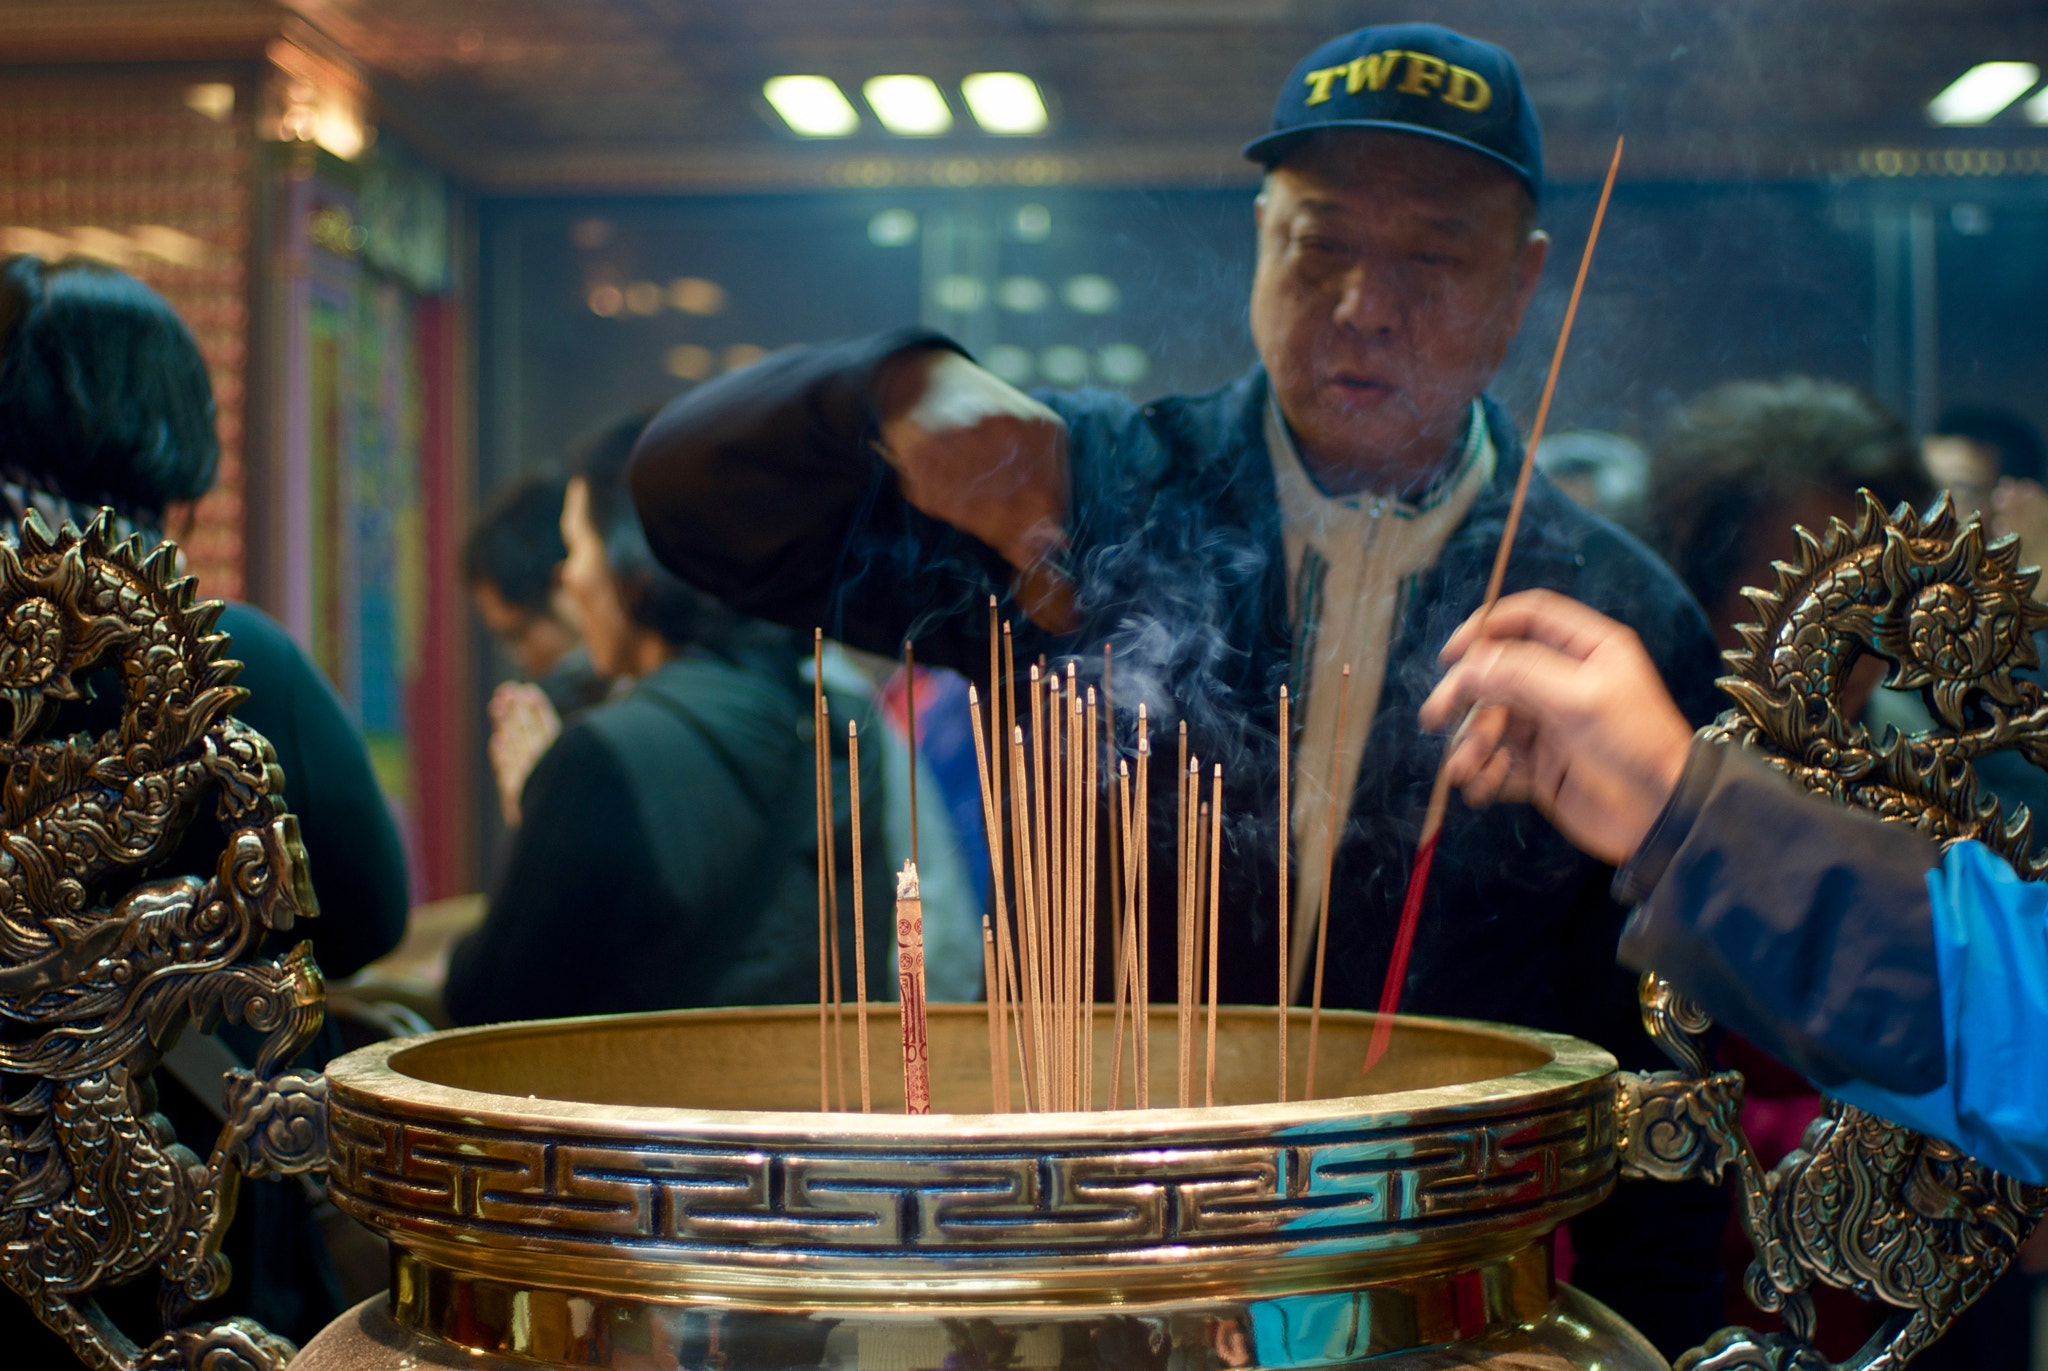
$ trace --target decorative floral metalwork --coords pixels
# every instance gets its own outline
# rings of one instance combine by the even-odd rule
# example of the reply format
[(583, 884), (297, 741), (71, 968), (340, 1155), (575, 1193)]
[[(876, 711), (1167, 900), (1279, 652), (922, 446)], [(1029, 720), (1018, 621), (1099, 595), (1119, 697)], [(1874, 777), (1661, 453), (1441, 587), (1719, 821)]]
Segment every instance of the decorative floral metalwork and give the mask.
[[(324, 1166), (325, 1081), (280, 1071), (320, 1026), (323, 985), (307, 944), (272, 950), (314, 906), (295, 819), (282, 806), (282, 777), (269, 743), (229, 714), (242, 697), (215, 603), (195, 603), (193, 581), (177, 576), (174, 547), (113, 538), (104, 519), (54, 535), (31, 513), (16, 544), (0, 539), (0, 699), (7, 703), (0, 767), (0, 1278), (95, 1371), (275, 1371), (293, 1349), (245, 1318), (183, 1325), (196, 1304), (222, 1293), (230, 1273), (218, 1250), (240, 1176), (300, 1174)], [(234, 1072), (226, 1083), (227, 1123), (207, 1160), (178, 1144), (155, 1106), (149, 1075), (181, 1031), (208, 1031), (225, 1020), (264, 1034), (255, 1070)], [(154, 1272), (161, 1277), (165, 1335), (139, 1348), (98, 1311), (93, 1292)], [(225, 836), (223, 851), (203, 853), (206, 876), (165, 870), (195, 821), (211, 817)]]
[[(1911, 826), (1942, 844), (1976, 838), (2032, 879), (2048, 874), (2048, 855), (2033, 852), (2031, 814), (2004, 815), (1996, 799), (1980, 793), (1971, 763), (2003, 749), (2048, 766), (2048, 700), (2039, 684), (2014, 673), (2039, 666), (2033, 635), (2048, 624), (2048, 609), (2033, 597), (2038, 571), (2020, 565), (2019, 542), (2009, 537), (1987, 545), (1980, 523), (1959, 524), (1945, 499), (1923, 518), (1904, 506), (1889, 516), (1866, 492), (1854, 523), (1834, 520), (1819, 538), (1799, 528), (1797, 561), (1776, 564), (1773, 588), (1745, 591), (1759, 620), (1742, 628), (1722, 686), (1737, 703), (1702, 735), (1748, 748), (1810, 790)], [(1679, 1371), (1831, 1371), (1813, 1347), (1815, 1285), (1834, 1285), (1898, 1311), (1848, 1365), (1859, 1371), (1893, 1371), (1929, 1344), (2005, 1270), (2048, 1203), (2048, 1191), (2001, 1175), (1944, 1144), (1832, 1100), (1797, 1150), (1767, 1172), (1736, 1126), (1726, 1077), (1710, 1075), (1699, 1037), (1709, 1021), (1657, 976), (1643, 982), (1644, 1023), (1681, 1069), (1623, 1083), (1624, 1167), (1640, 1174), (1736, 1175), (1741, 1220), (1757, 1254), (1744, 1281), (1751, 1302), (1783, 1316), (1785, 1331), (1766, 1335), (1731, 1327), (1678, 1361)], [(1922, 692), (1935, 723), (1921, 734), (1876, 736), (1849, 716), (1844, 691), (1856, 662), (1870, 654), (1892, 664), (1888, 687)]]

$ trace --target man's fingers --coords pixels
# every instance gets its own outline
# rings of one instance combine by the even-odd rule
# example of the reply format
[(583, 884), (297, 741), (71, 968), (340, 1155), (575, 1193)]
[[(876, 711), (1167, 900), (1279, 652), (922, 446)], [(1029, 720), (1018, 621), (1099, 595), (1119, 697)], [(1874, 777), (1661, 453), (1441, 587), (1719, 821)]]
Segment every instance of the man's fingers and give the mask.
[(1554, 719), (1580, 702), (1585, 695), (1578, 662), (1549, 647), (1519, 640), (1495, 641), (1490, 638), (1469, 651), (1464, 660), (1454, 665), (1424, 703), (1419, 715), (1424, 726), (1441, 731), (1479, 705), (1498, 705), (1542, 719)]
[[(1544, 588), (1504, 596), (1485, 617), (1483, 632), (1488, 639), (1526, 639), (1543, 644), (1569, 656), (1583, 660), (1603, 643), (1628, 629), (1569, 597)], [(1480, 615), (1476, 612), (1454, 633), (1441, 654), (1444, 661), (1461, 660), (1481, 633)]]

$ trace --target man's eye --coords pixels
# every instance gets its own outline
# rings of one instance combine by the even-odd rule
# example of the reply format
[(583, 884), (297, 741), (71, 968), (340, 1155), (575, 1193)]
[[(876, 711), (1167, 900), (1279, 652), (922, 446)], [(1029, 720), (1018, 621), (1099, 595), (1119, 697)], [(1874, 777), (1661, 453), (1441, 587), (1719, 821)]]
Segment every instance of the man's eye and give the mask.
[(1458, 258), (1452, 254), (1425, 251), (1412, 254), (1410, 259), (1421, 265), (1432, 267), (1443, 267), (1456, 265)]
[(1305, 251), (1321, 255), (1339, 256), (1348, 255), (1349, 251), (1348, 245), (1341, 240), (1315, 235), (1306, 235), (1299, 240), (1300, 245)]

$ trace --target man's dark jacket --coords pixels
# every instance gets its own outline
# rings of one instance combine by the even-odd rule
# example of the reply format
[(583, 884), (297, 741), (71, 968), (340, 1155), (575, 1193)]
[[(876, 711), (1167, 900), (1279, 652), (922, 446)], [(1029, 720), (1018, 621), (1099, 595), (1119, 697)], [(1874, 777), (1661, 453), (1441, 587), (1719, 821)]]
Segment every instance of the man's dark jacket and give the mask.
[[(785, 352), (683, 396), (654, 420), (636, 450), (630, 481), (652, 548), (670, 568), (745, 612), (886, 653), (913, 636), (920, 660), (987, 677), (989, 595), (1015, 626), (1017, 663), (1076, 655), (1084, 681), (1100, 685), (1102, 644), (1114, 647), (1113, 688), (1126, 754), (1140, 700), (1153, 719), (1153, 997), (1173, 999), (1173, 785), (1176, 726), (1186, 720), (1191, 753), (1226, 768), (1221, 998), (1255, 1004), (1276, 995), (1277, 687), (1298, 691), (1279, 507), (1262, 428), (1270, 391), (1260, 367), (1216, 393), (1137, 404), (1099, 392), (1040, 395), (1068, 424), (1072, 489), (1068, 533), (1082, 627), (1070, 637), (1041, 632), (1008, 600), (1012, 571), (987, 545), (910, 507), (876, 445), (871, 389), (879, 365), (906, 347), (952, 345), (935, 335), (907, 331), (861, 342)], [(1439, 848), (1401, 1004), (1409, 1012), (1513, 1022), (1587, 1036), (1639, 1069), (1664, 1065), (1640, 1030), (1632, 979), (1614, 965), (1623, 912), (1607, 895), (1613, 871), (1580, 854), (1527, 806), (1469, 812), (1454, 803)], [(1482, 599), (1523, 448), (1506, 414), (1486, 402), (1497, 469), (1433, 567), (1419, 576), (1390, 646), (1386, 678), (1335, 865), (1325, 1003), (1355, 1009), (1375, 1006), (1442, 740), (1420, 732), (1415, 712), (1439, 675), (1437, 651)], [(1504, 589), (1555, 588), (1635, 628), (1686, 713), (1698, 723), (1714, 714), (1717, 659), (1705, 619), (1673, 575), (1627, 535), (1576, 506), (1539, 475), (1533, 479)], [(1718, 1325), (1719, 1195), (1707, 1189), (1635, 1188), (1575, 1225), (1579, 1280), (1671, 1351)]]

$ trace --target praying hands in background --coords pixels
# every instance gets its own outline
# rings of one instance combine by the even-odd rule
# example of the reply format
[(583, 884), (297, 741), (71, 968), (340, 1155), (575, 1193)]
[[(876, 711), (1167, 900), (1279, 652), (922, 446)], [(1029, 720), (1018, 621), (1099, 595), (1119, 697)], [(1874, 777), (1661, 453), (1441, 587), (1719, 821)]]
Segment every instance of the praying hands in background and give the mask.
[(561, 732), (560, 717), (539, 687), (525, 682), (506, 682), (496, 688), (487, 707), (492, 726), (487, 749), (497, 787), (502, 815), (508, 827), (517, 827), (521, 821), (521, 796), (527, 777)]

